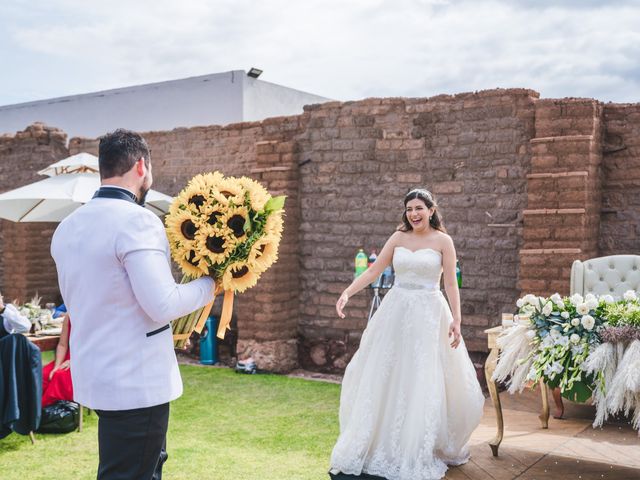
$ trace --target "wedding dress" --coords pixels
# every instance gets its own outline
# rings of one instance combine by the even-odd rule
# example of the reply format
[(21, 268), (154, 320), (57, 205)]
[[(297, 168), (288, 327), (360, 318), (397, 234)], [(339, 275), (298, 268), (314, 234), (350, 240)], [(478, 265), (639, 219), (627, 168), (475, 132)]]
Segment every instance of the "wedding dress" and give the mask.
[(340, 404), (340, 435), (331, 455), (331, 472), (358, 475), (362, 473), (384, 477), (389, 480), (429, 480), (443, 478), (448, 465), (459, 465), (469, 460), (468, 439), (481, 419), (484, 399), (476, 374), (463, 341), (457, 349), (451, 348), (448, 330), (452, 317), (449, 306), (439, 288), (442, 265), (441, 253), (431, 249), (410, 250), (403, 247), (396, 247), (393, 258), (396, 281), (385, 297), (363, 334), (359, 348), (347, 368), (343, 379)]

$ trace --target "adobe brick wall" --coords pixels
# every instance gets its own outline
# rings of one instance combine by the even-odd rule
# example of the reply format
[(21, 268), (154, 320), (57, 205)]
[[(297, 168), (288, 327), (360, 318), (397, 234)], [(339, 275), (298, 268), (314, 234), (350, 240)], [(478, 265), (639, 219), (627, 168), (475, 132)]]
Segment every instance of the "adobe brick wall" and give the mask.
[(300, 169), (301, 189), (301, 270), (300, 361), (305, 367), (341, 371), (357, 348), (367, 317), (370, 293), (362, 292), (350, 300), (346, 319), (337, 319), (334, 306), (339, 294), (353, 278), (353, 258), (359, 247), (379, 250), (401, 220), (403, 194), (417, 186), (427, 187), (436, 195), (447, 229), (455, 241), (463, 275), (461, 296), (465, 341), (471, 350), (486, 350), (486, 337), (483, 330), (497, 321), (500, 311), (511, 311), (517, 298), (518, 252), (522, 242), (521, 235), (522, 210), (526, 207), (526, 175), (530, 168), (530, 140), (533, 136), (536, 93), (530, 90), (494, 90), (485, 92), (436, 97), (428, 99), (375, 99), (310, 107), (308, 127), (299, 139), (302, 159), (311, 161)]
[[(16, 223), (0, 219), (0, 290), (7, 301), (17, 300), (24, 303), (37, 293), (42, 297), (44, 303), (56, 300), (58, 290), (55, 266), (49, 252), (50, 240), (56, 225), (51, 223)], [(37, 123), (14, 135), (0, 135), (0, 193), (46, 178), (36, 172), (49, 165), (69, 155), (66, 146), (67, 135), (60, 130)]]
[(602, 186), (602, 210), (599, 240), (599, 248), (601, 255), (624, 254), (640, 254), (640, 104), (605, 104), (604, 109), (603, 181)]
[[(280, 259), (256, 288), (236, 298), (240, 356), (253, 355), (261, 368), (283, 372), (298, 365), (324, 371), (342, 371), (356, 349), (366, 322), (370, 293), (364, 291), (350, 301), (347, 319), (337, 319), (334, 309), (336, 298), (353, 278), (353, 258), (358, 248), (379, 250), (399, 222), (405, 192), (419, 185), (430, 189), (437, 197), (447, 227), (455, 241), (463, 273), (462, 305), (465, 340), (470, 351), (486, 352), (484, 329), (497, 323), (501, 311), (512, 311), (520, 293), (568, 293), (570, 266), (574, 259), (620, 253), (639, 253), (640, 212), (640, 105), (604, 104), (592, 99), (541, 99), (531, 90), (511, 89), (417, 99), (377, 99), (309, 106), (302, 115), (269, 119), (261, 122), (142, 133), (151, 145), (155, 189), (175, 195), (194, 174), (217, 169), (228, 175), (248, 175), (263, 182), (275, 194), (288, 194), (287, 215)], [(54, 267), (48, 256), (50, 234), (55, 225), (0, 223), (0, 286), (7, 296), (25, 299), (36, 291), (51, 296), (57, 292)], [(97, 153), (96, 139), (72, 139), (67, 152), (64, 133), (38, 124), (17, 135), (0, 138), (0, 192), (39, 179), (34, 172), (66, 155), (86, 151)]]
[(520, 273), (519, 286), (522, 294), (529, 293), (549, 295), (555, 292), (568, 295), (571, 264), (576, 259), (586, 259), (598, 256), (598, 239), (600, 224), (600, 217), (602, 146), (602, 105), (594, 99), (544, 99), (536, 102), (536, 135), (531, 140), (533, 154), (527, 188), (527, 208), (524, 212), (524, 244), (520, 252)]
[[(221, 127), (217, 126), (175, 129), (167, 132), (142, 132), (151, 149), (154, 181), (153, 188), (170, 195), (176, 195), (193, 176), (200, 173), (217, 170), (226, 175), (251, 177), (261, 182), (275, 195), (287, 195), (285, 229), (280, 250), (280, 259), (263, 277), (257, 286), (234, 300), (234, 311), (238, 321), (238, 354), (242, 357), (253, 356), (260, 368), (275, 371), (288, 371), (297, 366), (298, 273), (298, 223), (299, 219), (298, 170), (294, 143), (291, 139), (301, 128), (305, 117), (277, 117), (258, 123), (242, 123)], [(70, 154), (86, 151), (97, 154), (97, 139), (72, 138), (70, 142)], [(214, 309), (220, 309), (221, 296)]]

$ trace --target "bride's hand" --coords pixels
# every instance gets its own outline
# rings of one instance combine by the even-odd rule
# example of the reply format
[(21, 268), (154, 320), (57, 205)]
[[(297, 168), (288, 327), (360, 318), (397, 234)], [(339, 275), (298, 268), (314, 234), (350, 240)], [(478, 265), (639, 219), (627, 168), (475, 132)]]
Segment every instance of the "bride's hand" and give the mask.
[(454, 322), (450, 324), (449, 328), (449, 332), (448, 334), (450, 338), (453, 337), (453, 339), (451, 343), (451, 347), (456, 349), (459, 345), (462, 338), (461, 335), (460, 325)]
[(343, 310), (348, 301), (349, 298), (347, 293), (343, 292), (338, 300), (336, 304), (336, 309), (337, 313), (340, 318), (345, 318), (345, 313), (344, 315)]

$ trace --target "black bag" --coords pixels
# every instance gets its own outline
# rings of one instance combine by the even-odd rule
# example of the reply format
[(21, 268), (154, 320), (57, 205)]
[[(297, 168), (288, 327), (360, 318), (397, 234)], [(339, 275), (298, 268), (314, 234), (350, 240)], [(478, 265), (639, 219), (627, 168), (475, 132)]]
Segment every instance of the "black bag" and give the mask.
[(79, 422), (80, 408), (78, 404), (73, 402), (62, 400), (43, 408), (41, 417), (40, 426), (37, 431), (40, 433), (68, 433), (78, 428)]

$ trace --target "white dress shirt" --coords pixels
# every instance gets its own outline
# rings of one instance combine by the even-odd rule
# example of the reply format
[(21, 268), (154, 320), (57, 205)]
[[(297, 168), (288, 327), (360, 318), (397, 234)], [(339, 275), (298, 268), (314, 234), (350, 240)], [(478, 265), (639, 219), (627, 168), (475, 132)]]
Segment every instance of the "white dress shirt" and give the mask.
[(0, 315), (2, 316), (4, 329), (9, 333), (25, 333), (29, 331), (32, 325), (30, 320), (19, 312), (17, 308), (12, 304), (5, 304), (5, 309)]
[(51, 246), (51, 252), (57, 267), (59, 284), (72, 324), (70, 341), (71, 371), (74, 388), (74, 399), (87, 407), (104, 410), (125, 410), (159, 405), (175, 399), (182, 394), (182, 384), (174, 351), (171, 328), (165, 328), (170, 321), (189, 313), (209, 303), (213, 299), (214, 283), (210, 277), (204, 277), (186, 284), (176, 284), (171, 273), (168, 241), (161, 221), (154, 214), (134, 203), (122, 199), (94, 198), (62, 221), (54, 233)]

